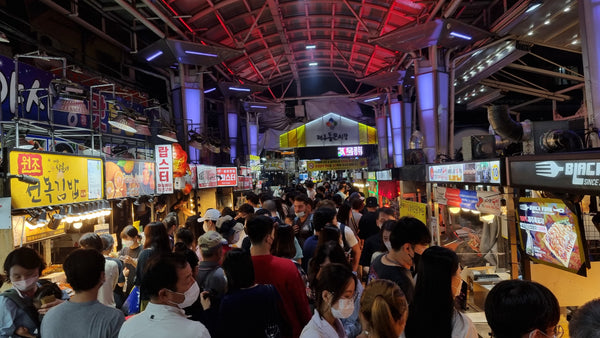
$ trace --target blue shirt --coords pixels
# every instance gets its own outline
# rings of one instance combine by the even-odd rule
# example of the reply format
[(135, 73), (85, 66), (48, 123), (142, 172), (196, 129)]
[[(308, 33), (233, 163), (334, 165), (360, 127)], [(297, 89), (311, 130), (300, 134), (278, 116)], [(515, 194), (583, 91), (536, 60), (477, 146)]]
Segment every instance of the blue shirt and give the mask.
[(318, 235), (314, 235), (308, 238), (307, 238), (304, 244), (302, 251), (304, 257), (303, 258), (302, 263), (301, 265), (304, 270), (304, 271), (308, 271), (308, 263), (312, 257), (313, 257), (317, 247), (318, 241)]

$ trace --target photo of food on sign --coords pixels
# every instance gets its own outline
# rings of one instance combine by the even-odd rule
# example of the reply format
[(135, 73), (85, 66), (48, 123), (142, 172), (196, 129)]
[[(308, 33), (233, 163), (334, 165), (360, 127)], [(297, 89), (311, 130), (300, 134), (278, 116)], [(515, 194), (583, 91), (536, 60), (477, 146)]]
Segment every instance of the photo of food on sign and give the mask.
[(522, 241), (526, 254), (541, 261), (572, 270), (579, 270), (582, 264), (581, 251), (580, 245), (581, 241), (579, 232), (577, 216), (568, 207), (563, 201), (556, 199), (546, 199), (520, 198), (519, 203), (519, 224)]
[(148, 161), (126, 160), (111, 161), (107, 160), (105, 163), (105, 170), (106, 176), (105, 191), (107, 199), (118, 198), (133, 196), (150, 195), (154, 194), (155, 190), (155, 163)]

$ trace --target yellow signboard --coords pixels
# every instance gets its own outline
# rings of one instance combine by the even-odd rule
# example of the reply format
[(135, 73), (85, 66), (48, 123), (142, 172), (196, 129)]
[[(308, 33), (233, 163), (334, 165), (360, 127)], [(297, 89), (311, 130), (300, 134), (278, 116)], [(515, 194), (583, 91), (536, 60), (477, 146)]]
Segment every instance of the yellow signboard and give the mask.
[(39, 179), (39, 183), (29, 184), (14, 178), (10, 181), (13, 208), (18, 209), (60, 204), (84, 202), (103, 198), (103, 184), (104, 178), (102, 160), (98, 158), (94, 158), (71, 155), (37, 152), (12, 151), (9, 156), (10, 162), (10, 174), (15, 175), (24, 175)]
[(340, 170), (345, 170), (364, 169), (368, 167), (368, 163), (366, 158), (361, 158), (357, 159), (335, 159), (329, 160), (311, 161), (307, 161), (307, 171), (317, 171)]
[(415, 202), (406, 200), (400, 200), (400, 208), (399, 212), (401, 217), (407, 216), (417, 218), (425, 224), (427, 224), (427, 205), (424, 203)]

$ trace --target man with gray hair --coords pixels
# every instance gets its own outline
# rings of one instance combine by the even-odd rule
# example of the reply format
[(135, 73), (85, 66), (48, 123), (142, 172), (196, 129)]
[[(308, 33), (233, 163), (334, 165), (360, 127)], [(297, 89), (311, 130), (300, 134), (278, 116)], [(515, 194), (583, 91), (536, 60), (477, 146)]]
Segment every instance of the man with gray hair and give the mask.
[(209, 231), (198, 238), (198, 243), (203, 259), (199, 264), (198, 269), (198, 274), (196, 279), (200, 287), (201, 291), (209, 291), (211, 302), (211, 309), (218, 309), (220, 305), (220, 301), (225, 292), (226, 282), (224, 272), (220, 265), (223, 257), (223, 250), (222, 248), (226, 241), (217, 231)]
[(584, 304), (575, 311), (569, 323), (569, 336), (573, 338), (600, 338), (600, 297)]
[(281, 215), (278, 214), (276, 203), (274, 200), (266, 200), (262, 205), (263, 209), (265, 209), (268, 211), (269, 211), (271, 217), (276, 217), (280, 219), (282, 219)]

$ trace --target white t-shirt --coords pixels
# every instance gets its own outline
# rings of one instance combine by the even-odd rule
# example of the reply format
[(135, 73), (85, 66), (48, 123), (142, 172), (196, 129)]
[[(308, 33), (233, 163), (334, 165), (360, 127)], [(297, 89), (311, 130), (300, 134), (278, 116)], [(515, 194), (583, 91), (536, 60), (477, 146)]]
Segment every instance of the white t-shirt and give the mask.
[[(358, 241), (354, 233), (350, 227), (346, 225), (344, 228), (344, 234), (346, 241), (350, 247), (354, 247), (357, 243), (358, 245)], [(343, 241), (340, 237), (340, 244), (343, 248)]]
[(106, 259), (105, 262), (105, 281), (100, 288), (98, 294), (98, 301), (103, 304), (109, 306), (115, 307), (116, 305), (114, 298), (113, 290), (117, 284), (119, 275), (118, 264), (114, 261)]

